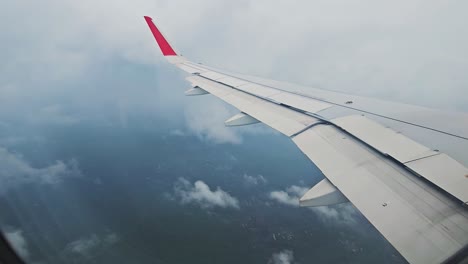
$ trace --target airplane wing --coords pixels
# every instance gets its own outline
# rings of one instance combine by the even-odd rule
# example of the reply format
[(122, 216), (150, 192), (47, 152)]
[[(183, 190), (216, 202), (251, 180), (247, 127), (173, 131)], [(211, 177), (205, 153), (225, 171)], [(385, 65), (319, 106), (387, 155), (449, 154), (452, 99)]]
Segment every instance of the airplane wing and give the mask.
[(390, 102), (300, 86), (233, 73), (192, 62), (176, 53), (149, 17), (144, 16), (146, 21), (163, 54), (169, 62), (188, 73), (187, 80), (193, 87), (185, 92), (189, 96), (211, 94), (236, 107), (241, 112), (224, 122), (228, 126), (245, 125), (261, 122), (289, 137), (299, 148), (324, 174), (325, 179), (310, 189), (300, 200), (301, 206), (324, 206), (350, 201), (410, 263), (436, 263), (466, 261), (468, 244), (468, 114), (442, 112), (422, 107)]

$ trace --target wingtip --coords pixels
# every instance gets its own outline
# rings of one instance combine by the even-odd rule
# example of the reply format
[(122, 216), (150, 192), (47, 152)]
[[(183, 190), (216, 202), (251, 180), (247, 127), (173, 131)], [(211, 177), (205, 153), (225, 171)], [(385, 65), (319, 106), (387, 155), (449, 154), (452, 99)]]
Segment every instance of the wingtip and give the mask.
[(152, 33), (164, 56), (177, 56), (176, 52), (175, 52), (171, 46), (159, 30), (154, 23), (151, 17), (147, 16), (143, 16), (149, 27)]

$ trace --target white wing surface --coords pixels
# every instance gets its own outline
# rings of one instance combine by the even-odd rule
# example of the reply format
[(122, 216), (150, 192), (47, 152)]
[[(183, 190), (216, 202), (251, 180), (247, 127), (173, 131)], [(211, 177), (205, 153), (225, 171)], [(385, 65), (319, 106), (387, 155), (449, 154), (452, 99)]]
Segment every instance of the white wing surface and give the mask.
[(411, 105), (396, 103), (316, 89), (232, 73), (195, 63), (177, 55), (149, 17), (145, 18), (164, 56), (173, 64), (189, 74), (187, 79), (193, 87), (185, 93), (191, 95), (211, 94), (236, 107), (241, 113), (226, 121), (226, 125), (244, 125), (261, 122), (289, 137), (314, 164), (322, 171), (326, 178), (308, 191), (300, 201), (302, 206), (323, 206), (350, 201), (410, 263), (434, 263), (466, 261), (468, 240), (468, 113), (448, 113)]

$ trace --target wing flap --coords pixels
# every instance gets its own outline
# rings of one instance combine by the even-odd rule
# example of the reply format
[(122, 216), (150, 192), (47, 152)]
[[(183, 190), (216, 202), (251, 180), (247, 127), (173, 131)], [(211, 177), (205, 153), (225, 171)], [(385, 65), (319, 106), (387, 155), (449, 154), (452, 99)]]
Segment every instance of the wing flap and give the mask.
[(268, 98), (276, 94), (281, 93), (280, 91), (270, 88), (256, 84), (252, 83), (248, 83), (246, 84), (241, 86), (239, 89), (248, 93), (254, 94), (260, 97)]
[(444, 153), (432, 156), (425, 158), (412, 161), (404, 164), (409, 168), (438, 186), (462, 201), (463, 202), (468, 204), (468, 169)]
[(445, 154), (437, 151), (432, 150), (403, 135), (381, 125), (361, 115), (352, 115), (331, 120), (331, 122), (340, 127), (379, 151), (394, 158), (428, 180), (435, 184), (460, 200), (464, 203), (468, 203), (468, 169), (456, 161)]
[(291, 106), (304, 111), (312, 113), (316, 113), (327, 108), (331, 107), (331, 105), (326, 103), (315, 100), (298, 95), (286, 92), (281, 92), (268, 97), (268, 98), (282, 103), (286, 105)]
[(358, 115), (352, 115), (330, 120), (335, 124), (382, 152), (389, 155), (403, 163), (414, 160), (438, 154), (440, 154), (424, 146), (397, 132), (383, 126), (371, 120), (364, 116)]
[(223, 74), (212, 71), (208, 71), (200, 74), (200, 76), (202, 76), (208, 79), (214, 80), (215, 81), (224, 78), (228, 77), (227, 76)]
[(239, 86), (247, 84), (248, 82), (235, 78), (231, 77), (225, 77), (227, 78), (223, 78), (217, 81), (219, 81), (219, 82), (235, 88), (239, 87)]
[(199, 73), (200, 70), (196, 68), (189, 66), (188, 66), (184, 64), (180, 64), (176, 66), (178, 66), (178, 67), (188, 73), (192, 74)]
[[(198, 74), (208, 80), (223, 84), (236, 89), (237, 90), (245, 92), (270, 101), (288, 106), (293, 107), (302, 111), (312, 113), (316, 113), (332, 106), (332, 105), (318, 100), (291, 93), (266, 86), (253, 83), (246, 80), (214, 71), (208, 71)], [(198, 67), (203, 69), (203, 66)]]
[(319, 168), (324, 174), (364, 215), (393, 245), (410, 263), (438, 263), (442, 262), (460, 250), (468, 241), (468, 217), (461, 205), (428, 187), (428, 183), (416, 177), (404, 169), (398, 166), (337, 128), (330, 125), (317, 125), (292, 138), (296, 144)]

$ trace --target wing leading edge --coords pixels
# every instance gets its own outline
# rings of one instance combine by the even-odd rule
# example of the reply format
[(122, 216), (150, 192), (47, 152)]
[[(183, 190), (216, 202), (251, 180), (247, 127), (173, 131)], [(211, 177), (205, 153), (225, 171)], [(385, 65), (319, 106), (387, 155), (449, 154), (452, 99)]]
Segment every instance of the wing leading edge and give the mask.
[[(177, 54), (154, 24), (151, 18), (144, 17), (163, 54), (170, 62), (191, 75), (187, 79), (193, 87), (186, 94), (191, 95), (211, 94), (238, 108), (242, 112), (225, 123), (237, 125), (261, 122), (291, 138), (299, 148), (323, 173), (327, 179), (310, 190), (301, 200), (302, 205), (323, 205), (351, 201), (363, 214), (410, 263), (438, 263), (466, 258), (468, 239), (468, 153), (468, 120), (467, 114), (453, 115), (449, 125), (433, 126), (429, 123), (420, 122), (413, 116), (424, 117), (429, 113), (425, 108), (344, 95), (316, 89), (292, 91), (288, 84), (236, 74), (194, 63)], [(452, 144), (449, 149), (439, 142)]]

